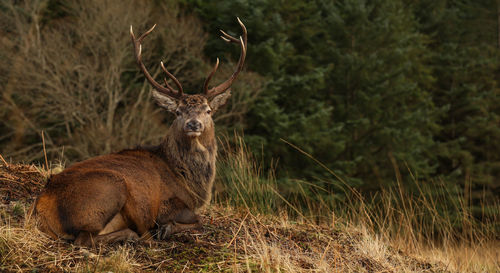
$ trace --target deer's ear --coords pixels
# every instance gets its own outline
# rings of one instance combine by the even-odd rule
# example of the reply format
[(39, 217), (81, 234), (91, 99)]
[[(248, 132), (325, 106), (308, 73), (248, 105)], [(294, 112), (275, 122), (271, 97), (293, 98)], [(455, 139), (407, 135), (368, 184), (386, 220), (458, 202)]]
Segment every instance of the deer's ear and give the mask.
[(225, 105), (230, 97), (231, 95), (231, 90), (227, 90), (227, 91), (218, 95), (213, 98), (212, 99), (209, 104), (211, 109), (215, 112), (217, 109)]
[(178, 102), (177, 99), (168, 96), (155, 90), (152, 90), (152, 95), (158, 105), (163, 108), (173, 113), (175, 113), (176, 110), (178, 106)]

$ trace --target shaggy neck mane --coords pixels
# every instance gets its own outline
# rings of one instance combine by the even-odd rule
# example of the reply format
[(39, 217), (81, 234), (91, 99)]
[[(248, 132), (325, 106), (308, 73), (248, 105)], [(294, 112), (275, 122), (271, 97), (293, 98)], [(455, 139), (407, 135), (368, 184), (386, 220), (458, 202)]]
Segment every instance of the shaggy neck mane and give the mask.
[(213, 126), (207, 128), (199, 137), (193, 138), (186, 136), (183, 131), (178, 129), (173, 125), (170, 129), (161, 146), (161, 151), (164, 157), (171, 169), (181, 180), (185, 181), (185, 187), (188, 194), (192, 196), (195, 203), (191, 205), (197, 208), (202, 206), (210, 200), (212, 187), (215, 174), (215, 164), (217, 149)]

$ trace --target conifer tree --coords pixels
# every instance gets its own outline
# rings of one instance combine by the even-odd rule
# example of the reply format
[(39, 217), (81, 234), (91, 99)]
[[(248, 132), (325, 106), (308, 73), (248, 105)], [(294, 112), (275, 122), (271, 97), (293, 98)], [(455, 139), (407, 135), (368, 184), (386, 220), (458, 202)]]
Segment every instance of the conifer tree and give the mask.
[(498, 24), (498, 0), (450, 0), (430, 1), (424, 0), (416, 3), (413, 9), (420, 22), (420, 29), (430, 37), (429, 48), (434, 52), (429, 62), (436, 80), (432, 87), (433, 101), (442, 111), (438, 121), (440, 128), (434, 139), (438, 142), (439, 168), (435, 174), (445, 176), (445, 180), (459, 186), (473, 203), (481, 197), (494, 201), (500, 193), (500, 126), (500, 92), (498, 84), (499, 73)]
[[(283, 139), (298, 146), (355, 185), (379, 185), (393, 180), (396, 167), (406, 162), (412, 170), (424, 175), (433, 171), (432, 154), (427, 153), (433, 144), (432, 137), (434, 112), (431, 99), (425, 88), (432, 80), (424, 63), (426, 59), (425, 36), (418, 33), (411, 11), (405, 9), (401, 1), (339, 1), (332, 3), (325, 1), (290, 1), (252, 1), (197, 3), (200, 14), (213, 26), (224, 25), (231, 21), (229, 14), (245, 18), (250, 31), (248, 56), (250, 67), (268, 77), (269, 82), (260, 102), (256, 104), (245, 132), (248, 141), (265, 152), (265, 156), (279, 158), (281, 175), (292, 177), (320, 178), (329, 175), (323, 168), (281, 141)], [(221, 16), (210, 17), (216, 9)], [(216, 48), (207, 48), (211, 52), (217, 52)]]

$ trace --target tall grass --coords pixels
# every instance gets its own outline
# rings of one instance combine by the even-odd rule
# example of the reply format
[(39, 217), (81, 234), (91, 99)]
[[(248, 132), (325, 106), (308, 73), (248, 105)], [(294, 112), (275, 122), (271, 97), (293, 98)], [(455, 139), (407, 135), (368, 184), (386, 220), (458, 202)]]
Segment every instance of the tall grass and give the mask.
[[(316, 161), (332, 175), (331, 179), (320, 183), (295, 179), (277, 180), (271, 166), (270, 171), (264, 172), (263, 164), (254, 158), (241, 137), (235, 135), (234, 139), (223, 138), (221, 156), (218, 162), (218, 173), (216, 202), (246, 207), (252, 212), (282, 215), (310, 222), (320, 222), (343, 228), (362, 229), (401, 250), (432, 257), (438, 255), (444, 256), (455, 269), (467, 271), (487, 271), (494, 268), (500, 268), (500, 251), (498, 247), (499, 241), (500, 203), (488, 204), (483, 203), (481, 220), (473, 216), (473, 210), (468, 202), (466, 193), (440, 179), (429, 181), (421, 181), (413, 176), (404, 183), (398, 174), (394, 188), (384, 189), (371, 196), (364, 195), (348, 185), (344, 180), (320, 162)], [(335, 185), (341, 192), (334, 192), (321, 185)], [(306, 157), (314, 158), (296, 147)]]
[(218, 158), (217, 171), (218, 177), (214, 199), (216, 202), (225, 203), (233, 206), (244, 207), (254, 212), (259, 212), (269, 214), (282, 206), (273, 191), (277, 188), (277, 185), (273, 171), (264, 174), (262, 166), (253, 156), (241, 137), (235, 135), (231, 140), (227, 137), (223, 137), (219, 139), (222, 145), (222, 158)]

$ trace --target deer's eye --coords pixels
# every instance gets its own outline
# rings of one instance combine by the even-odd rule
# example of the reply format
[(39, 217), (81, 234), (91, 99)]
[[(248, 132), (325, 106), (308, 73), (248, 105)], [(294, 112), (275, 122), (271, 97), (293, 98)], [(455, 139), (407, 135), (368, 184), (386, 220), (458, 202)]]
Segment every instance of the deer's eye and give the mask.
[(211, 114), (212, 112), (213, 111), (209, 109), (208, 111), (207, 109), (207, 114)]
[(178, 109), (176, 112), (177, 117), (178, 116), (182, 115), (181, 114), (181, 113)]

